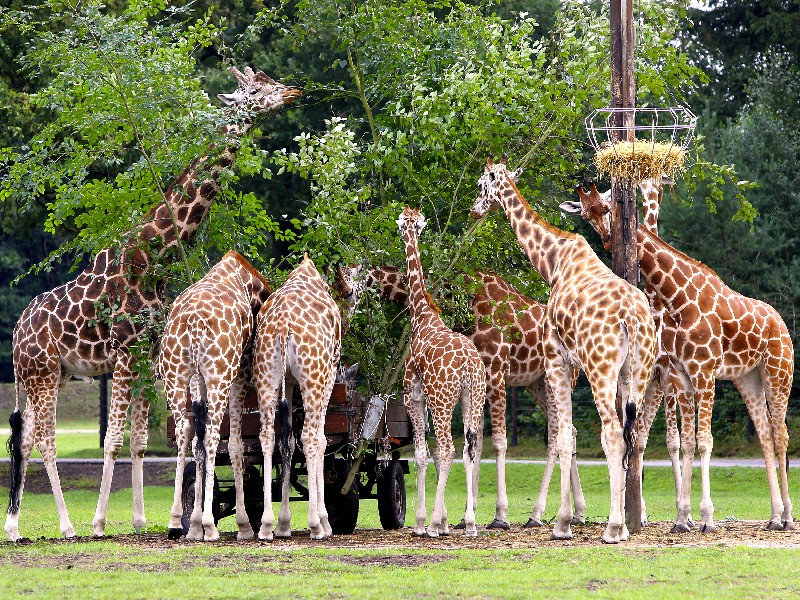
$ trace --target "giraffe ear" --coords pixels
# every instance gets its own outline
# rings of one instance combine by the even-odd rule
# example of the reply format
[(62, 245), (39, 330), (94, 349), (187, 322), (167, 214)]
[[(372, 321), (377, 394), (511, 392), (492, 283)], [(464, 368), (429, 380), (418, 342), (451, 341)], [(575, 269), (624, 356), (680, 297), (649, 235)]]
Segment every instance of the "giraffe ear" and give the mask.
[(674, 180), (670, 177), (666, 175), (662, 175), (661, 181), (662, 185), (667, 185), (671, 186), (675, 184)]
[(417, 225), (418, 233), (421, 233), (427, 224), (427, 222), (423, 214), (419, 212), (419, 217), (417, 221)]
[(582, 205), (580, 201), (568, 201), (560, 204), (559, 206), (562, 211), (569, 213), (580, 213), (582, 209)]
[(510, 176), (512, 181), (515, 183), (517, 183), (520, 176), (523, 170), (521, 166), (515, 170), (510, 172)]

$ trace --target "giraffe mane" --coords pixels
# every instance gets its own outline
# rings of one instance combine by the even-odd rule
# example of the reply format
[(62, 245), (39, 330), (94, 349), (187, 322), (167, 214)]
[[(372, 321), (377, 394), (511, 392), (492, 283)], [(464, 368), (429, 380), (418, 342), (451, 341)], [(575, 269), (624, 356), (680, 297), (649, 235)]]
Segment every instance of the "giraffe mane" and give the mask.
[(507, 178), (509, 183), (512, 187), (525, 209), (529, 212), (530, 216), (548, 231), (557, 236), (569, 239), (576, 239), (581, 236), (575, 233), (562, 230), (549, 223), (537, 212), (533, 208), (519, 190), (516, 184), (508, 173)]
[(244, 258), (241, 254), (234, 250), (229, 250), (224, 257), (229, 257), (233, 258), (248, 272), (264, 284), (266, 290), (270, 293), (274, 291), (269, 283), (263, 275)]
[(427, 301), (429, 305), (437, 314), (441, 315), (441, 310), (435, 302), (426, 287), (425, 294), (425, 296)]
[(702, 271), (713, 276), (718, 279), (725, 285), (724, 282), (714, 270), (707, 265), (687, 255), (669, 244), (661, 238), (640, 225), (639, 230), (641, 230), (646, 237), (648, 237), (658, 245), (667, 246), (672, 253), (683, 260)]

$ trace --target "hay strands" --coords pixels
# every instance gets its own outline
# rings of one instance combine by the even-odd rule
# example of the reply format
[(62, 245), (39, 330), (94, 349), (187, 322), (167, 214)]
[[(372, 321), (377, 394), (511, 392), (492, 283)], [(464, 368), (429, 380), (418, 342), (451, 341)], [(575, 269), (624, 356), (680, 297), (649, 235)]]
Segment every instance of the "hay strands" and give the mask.
[(614, 177), (640, 181), (647, 179), (659, 178), (663, 175), (674, 177), (677, 172), (683, 169), (687, 152), (681, 146), (671, 143), (643, 140), (632, 141), (606, 142), (595, 155), (594, 160), (595, 167), (601, 176), (609, 175)]

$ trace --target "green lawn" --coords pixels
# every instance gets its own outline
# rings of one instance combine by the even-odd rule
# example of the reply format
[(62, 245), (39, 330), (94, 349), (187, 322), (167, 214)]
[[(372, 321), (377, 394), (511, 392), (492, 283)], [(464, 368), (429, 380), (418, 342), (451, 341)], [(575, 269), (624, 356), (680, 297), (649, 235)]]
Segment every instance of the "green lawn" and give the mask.
[[(570, 548), (534, 547), (514, 550), (422, 549), (423, 541), (410, 548), (346, 549), (320, 544), (318, 548), (283, 549), (280, 544), (160, 544), (156, 547), (126, 546), (113, 540), (97, 541), (86, 539), (76, 543), (56, 543), (46, 540), (20, 545), (0, 542), (0, 598), (29, 593), (44, 598), (168, 598), (191, 597), (239, 598), (284, 596), (302, 598), (464, 597), (561, 598), (599, 597), (604, 598), (749, 598), (796, 597), (800, 591), (800, 550), (733, 547), (692, 548), (606, 547)], [(766, 519), (769, 508), (764, 472), (760, 469), (713, 468), (712, 483), (718, 518)], [(538, 465), (511, 464), (507, 467), (511, 522), (526, 522), (543, 468)], [(51, 494), (26, 494), (20, 521), (22, 534), (31, 538), (59, 538), (56, 510)], [(645, 485), (651, 520), (669, 520), (675, 511), (670, 469), (648, 468)], [(583, 467), (581, 473), (589, 508), (586, 514), (590, 521), (606, 520), (609, 494), (606, 467)], [(66, 492), (66, 501), (78, 535), (88, 536), (97, 498), (96, 489)], [(170, 487), (147, 487), (145, 499), (150, 531), (165, 536), (172, 491)], [(131, 533), (131, 490), (125, 488), (111, 495), (107, 534)], [(483, 465), (478, 517), (480, 524), (492, 520), (494, 500), (494, 465)], [(446, 502), (453, 522), (460, 518), (464, 500), (464, 469), (458, 463), (453, 469)], [(379, 528), (376, 501), (362, 501), (358, 528)], [(406, 479), (408, 490), (407, 524), (411, 524), (416, 504), (414, 466)], [(293, 502), (293, 528), (306, 529), (306, 504)], [(554, 484), (545, 515), (553, 517), (557, 509), (557, 488)], [(429, 511), (433, 504), (434, 470), (430, 468), (427, 483)], [(221, 531), (235, 531), (235, 522), (230, 517), (220, 522)], [(800, 474), (792, 472), (792, 490), (800, 487)], [(457, 547), (460, 533), (451, 539)]]

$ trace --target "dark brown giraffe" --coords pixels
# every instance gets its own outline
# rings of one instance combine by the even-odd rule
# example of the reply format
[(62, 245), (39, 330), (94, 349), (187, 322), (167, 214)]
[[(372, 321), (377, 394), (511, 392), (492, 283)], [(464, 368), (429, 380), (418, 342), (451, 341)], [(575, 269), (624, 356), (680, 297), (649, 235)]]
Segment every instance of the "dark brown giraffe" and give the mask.
[[(22, 314), (13, 332), (13, 356), (16, 386), (16, 406), (10, 420), (12, 428), (12, 481), (5, 529), (11, 540), (20, 539), (18, 521), (27, 462), (34, 443), (42, 454), (58, 508), (61, 532), (66, 538), (75, 536), (64, 501), (56, 465), (55, 428), (57, 395), (71, 376), (89, 377), (113, 371), (112, 390), (104, 452), (103, 478), (93, 526), (94, 535), (103, 536), (114, 464), (122, 445), (127, 409), (131, 405), (131, 444), (134, 530), (139, 531), (146, 525), (143, 501), (142, 459), (147, 443), (147, 404), (138, 398), (131, 402), (131, 382), (134, 375), (130, 348), (148, 330), (143, 321), (161, 312), (163, 301), (163, 283), (151, 284), (151, 264), (164, 260), (167, 252), (192, 239), (219, 190), (219, 172), (231, 165), (241, 136), (252, 127), (254, 113), (269, 113), (293, 101), (300, 93), (248, 68), (243, 73), (231, 68), (239, 83), (236, 93), (219, 95), (230, 107), (230, 123), (222, 129), (228, 144), (211, 146), (207, 155), (194, 160), (166, 193), (166, 200), (151, 210), (144, 225), (134, 230), (123, 247), (103, 249), (77, 278), (33, 299)], [(19, 383), (24, 386), (28, 400), (24, 415), (19, 410)]]
[[(505, 480), (506, 432), (506, 386), (526, 387), (548, 418), (548, 456), (538, 497), (527, 526), (541, 526), (550, 481), (557, 457), (556, 439), (557, 429), (555, 410), (548, 410), (542, 339), (546, 306), (520, 293), (497, 274), (477, 271), (474, 276), (464, 275), (468, 285), (473, 289), (471, 307), (474, 318), (471, 330), (463, 332), (473, 341), (485, 365), (487, 386), (487, 401), (497, 466), (497, 493), (495, 519), (486, 527), (508, 529), (507, 511), (508, 505)], [(404, 276), (395, 266), (364, 269), (358, 265), (337, 269), (333, 287), (345, 300), (347, 317), (351, 317), (368, 287), (377, 290), (381, 299), (393, 302), (404, 308), (408, 306), (408, 286)], [(573, 451), (571, 471), (574, 507), (574, 524), (584, 523), (585, 502), (578, 474), (576, 457)], [(476, 447), (476, 461), (482, 453), (482, 432), (480, 428)], [(479, 469), (475, 468), (474, 486), (477, 490)]]
[[(611, 509), (603, 540), (608, 543), (616, 543), (627, 538), (628, 532), (623, 519), (625, 478), (623, 473), (625, 457), (635, 450), (633, 438), (636, 416), (641, 409), (655, 354), (654, 326), (645, 294), (615, 275), (594, 253), (583, 237), (555, 228), (535, 213), (516, 187), (516, 174), (510, 173), (504, 161), (495, 164), (491, 155), (478, 182), (479, 194), (470, 214), (477, 219), (496, 208), (504, 211), (521, 245), (536, 269), (552, 289), (546, 312), (544, 349), (547, 382), (555, 400), (558, 419), (558, 448), (561, 465), (561, 507), (552, 534), (554, 538), (571, 539), (570, 467), (572, 447), (571, 371), (581, 368), (589, 381), (602, 424), (601, 440), (608, 464), (611, 493)], [(625, 413), (624, 427), (620, 421), (622, 409)], [(618, 383), (622, 404), (617, 404)]]
[[(677, 395), (682, 414), (681, 433), (684, 462), (677, 519), (673, 531), (680, 532), (690, 530), (689, 519), (692, 465), (696, 443), (701, 455), (702, 487), (700, 531), (711, 532), (716, 530), (711, 499), (709, 466), (713, 443), (711, 424), (715, 379), (731, 380), (741, 393), (757, 431), (764, 455), (772, 507), (768, 529), (793, 529), (786, 463), (788, 432), (785, 420), (794, 367), (792, 341), (785, 324), (776, 310), (764, 302), (746, 297), (730, 289), (710, 268), (675, 249), (641, 225), (636, 232), (642, 276), (678, 327), (674, 340), (664, 342), (672, 363), (670, 382)], [(607, 200), (594, 189), (589, 193), (581, 192), (582, 213), (599, 233), (604, 244), (610, 243), (609, 220), (602, 218)], [(697, 431), (695, 437), (695, 405), (698, 413)], [(781, 482), (776, 475), (776, 453)]]

